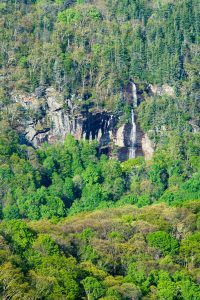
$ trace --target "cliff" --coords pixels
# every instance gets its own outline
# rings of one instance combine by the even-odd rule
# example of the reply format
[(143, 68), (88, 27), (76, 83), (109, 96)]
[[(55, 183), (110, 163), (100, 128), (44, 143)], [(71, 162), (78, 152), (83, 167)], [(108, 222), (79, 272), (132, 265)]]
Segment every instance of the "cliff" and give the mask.
[[(148, 136), (141, 131), (140, 126), (137, 121), (137, 111), (135, 107), (134, 120), (130, 118), (130, 121), (124, 121), (121, 114), (101, 110), (92, 112), (88, 109), (81, 109), (73, 97), (70, 99), (65, 99), (62, 93), (58, 92), (52, 87), (36, 89), (35, 93), (30, 94), (20, 93), (16, 91), (12, 93), (13, 102), (19, 105), (24, 112), (24, 117), (22, 118), (19, 131), (20, 131), (21, 142), (29, 144), (36, 148), (45, 142), (51, 143), (62, 142), (68, 134), (72, 134), (77, 139), (97, 140), (100, 145), (100, 151), (111, 156), (116, 155), (122, 161), (132, 157), (131, 151), (134, 149), (134, 157), (144, 155), (146, 159), (151, 159), (154, 149), (153, 145)], [(126, 87), (125, 95), (130, 104), (136, 96), (136, 91), (133, 91), (132, 83)], [(138, 91), (138, 105), (142, 101), (143, 97), (141, 92)], [(149, 93), (156, 93), (155, 88), (149, 87)], [(133, 140), (133, 126), (134, 128), (134, 143)]]

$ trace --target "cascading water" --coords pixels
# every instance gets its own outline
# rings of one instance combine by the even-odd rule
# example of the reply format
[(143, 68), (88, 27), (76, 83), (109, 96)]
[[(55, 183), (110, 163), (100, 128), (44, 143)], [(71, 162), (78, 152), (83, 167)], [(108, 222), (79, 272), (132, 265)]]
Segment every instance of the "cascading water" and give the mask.
[(132, 82), (132, 88), (133, 102), (133, 107), (136, 108), (137, 106), (137, 89), (135, 83)]
[(138, 107), (137, 106), (137, 90), (136, 86), (132, 81), (132, 88), (133, 102), (133, 106), (131, 110), (131, 121), (132, 125), (131, 136), (131, 143), (129, 153), (129, 158), (135, 158), (136, 156), (136, 143), (137, 135), (135, 119), (135, 115), (134, 108)]

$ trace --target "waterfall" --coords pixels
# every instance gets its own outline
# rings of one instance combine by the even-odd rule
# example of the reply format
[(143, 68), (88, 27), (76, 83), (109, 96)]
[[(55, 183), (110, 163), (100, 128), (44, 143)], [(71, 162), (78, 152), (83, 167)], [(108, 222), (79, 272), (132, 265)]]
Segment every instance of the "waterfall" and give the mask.
[(137, 107), (137, 89), (135, 83), (132, 82), (132, 88), (133, 102), (133, 107)]
[(131, 139), (131, 143), (129, 151), (129, 158), (135, 158), (136, 156), (136, 148), (137, 130), (135, 120), (135, 115), (134, 108), (138, 107), (137, 106), (137, 90), (136, 86), (132, 81), (132, 88), (133, 102), (133, 106), (131, 110), (131, 122), (132, 126), (131, 135), (130, 141)]

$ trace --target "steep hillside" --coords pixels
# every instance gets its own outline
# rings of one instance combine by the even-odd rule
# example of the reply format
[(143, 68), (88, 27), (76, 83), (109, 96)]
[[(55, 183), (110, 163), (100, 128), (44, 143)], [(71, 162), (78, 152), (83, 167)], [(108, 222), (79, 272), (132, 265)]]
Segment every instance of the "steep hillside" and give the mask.
[(139, 207), (161, 201), (173, 205), (181, 205), (185, 201), (199, 199), (200, 188), (199, 177), (200, 162), (199, 107), (199, 1), (67, 1), (16, 1), (1, 1), (1, 77), (2, 84), (0, 96), (0, 178), (1, 214), (2, 218), (11, 219), (25, 218), (37, 220), (43, 218), (61, 217), (102, 207), (118, 206), (126, 203), (135, 204)]
[(200, 62), (200, 0), (0, 0), (0, 299), (5, 300), (141, 300), (200, 300), (200, 232), (200, 82), (199, 78)]
[(9, 87), (31, 91), (41, 85), (52, 85), (56, 88), (63, 91), (68, 98), (73, 94), (80, 98), (83, 103), (92, 103), (96, 106), (105, 106), (113, 109), (117, 107), (122, 96), (121, 93), (130, 79), (161, 85), (165, 83), (174, 84), (178, 81), (183, 81), (191, 77), (194, 85), (198, 75), (199, 53), (199, 0), (159, 1), (134, 1), (122, 0), (86, 1), (46, 0), (6, 1), (2, 0), (1, 5), (2, 40), (1, 57), (2, 75), (7, 81)]
[[(137, 150), (136, 156), (146, 153), (145, 145), (153, 146), (168, 141), (169, 136), (199, 131), (199, 59), (200, 5), (198, 0), (160, 1), (113, 0), (95, 1), (36, 0), (30, 1), (3, 1), (0, 6), (1, 18), (1, 83), (1, 118), (4, 122), (2, 127), (8, 126), (20, 133), (21, 141), (37, 146), (45, 141), (52, 142), (63, 140), (67, 134), (72, 134), (79, 138), (98, 139), (107, 152), (116, 150), (114, 146), (123, 148), (119, 156), (124, 160), (129, 157), (133, 147)], [(139, 108), (134, 107), (135, 119), (131, 118), (131, 110), (134, 96), (132, 84), (136, 84)], [(105, 115), (96, 115), (103, 112), (107, 114), (106, 122), (111, 120), (114, 114), (114, 124), (109, 125), (105, 124)], [(136, 138), (132, 133), (133, 119), (136, 124)], [(97, 124), (93, 124), (95, 119), (100, 119)], [(152, 141), (152, 145), (148, 142), (149, 137)]]

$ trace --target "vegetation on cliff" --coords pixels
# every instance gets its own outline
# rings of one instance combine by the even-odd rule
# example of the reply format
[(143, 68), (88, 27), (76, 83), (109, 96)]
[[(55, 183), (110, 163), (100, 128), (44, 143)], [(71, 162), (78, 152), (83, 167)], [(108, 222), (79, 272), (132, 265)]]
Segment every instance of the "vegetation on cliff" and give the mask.
[(193, 91), (199, 85), (198, 81), (199, 59), (200, 5), (198, 0), (159, 1), (135, 0), (73, 1), (62, 0), (58, 1), (49, 0), (2, 1), (0, 6), (1, 20), (1, 39), (2, 43), (0, 63), (6, 87), (32, 91), (37, 87), (43, 85), (52, 85), (57, 89), (63, 91), (67, 98), (74, 94), (84, 102), (100, 107), (105, 107), (117, 109), (123, 99), (122, 92), (130, 80), (161, 85), (167, 83), (176, 86), (178, 92), (184, 87), (191, 93), (188, 83)]

